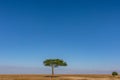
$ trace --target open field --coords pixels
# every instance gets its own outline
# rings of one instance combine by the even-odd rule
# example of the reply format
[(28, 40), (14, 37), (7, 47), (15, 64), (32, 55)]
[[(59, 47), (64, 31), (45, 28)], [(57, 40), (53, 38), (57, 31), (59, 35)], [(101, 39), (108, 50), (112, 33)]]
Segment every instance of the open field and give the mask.
[[(84, 75), (80, 74), (82, 75), (75, 74), (77, 75), (71, 75), (73, 74), (69, 75), (67, 74), (65, 75), (56, 75), (54, 79), (55, 80), (120, 80), (120, 76), (118, 76), (114, 78), (110, 75), (104, 75), (92, 74), (86, 75), (88, 74)], [(26, 75), (28, 74), (22, 75), (15, 74), (13, 75), (14, 74), (8, 75), (3, 75), (1, 74), (0, 76), (0, 80), (51, 80), (51, 79), (50, 75), (34, 75), (36, 74), (32, 75), (33, 74)]]

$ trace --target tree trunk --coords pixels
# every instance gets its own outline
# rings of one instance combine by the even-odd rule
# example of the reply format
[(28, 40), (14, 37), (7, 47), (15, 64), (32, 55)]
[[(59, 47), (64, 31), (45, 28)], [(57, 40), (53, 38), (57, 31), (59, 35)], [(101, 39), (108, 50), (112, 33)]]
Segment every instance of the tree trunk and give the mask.
[(54, 65), (52, 65), (52, 78), (51, 76), (52, 80), (53, 80), (54, 74)]

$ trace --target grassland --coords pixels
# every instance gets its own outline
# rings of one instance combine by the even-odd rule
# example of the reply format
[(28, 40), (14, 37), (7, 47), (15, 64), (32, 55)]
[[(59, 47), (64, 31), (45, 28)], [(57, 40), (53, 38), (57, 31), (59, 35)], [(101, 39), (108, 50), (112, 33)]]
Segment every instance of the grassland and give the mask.
[[(120, 76), (114, 77), (113, 77), (110, 75), (104, 75), (92, 74), (86, 75), (88, 74), (79, 74), (81, 75), (75, 74), (77, 75), (73, 74), (74, 75), (70, 74), (67, 74), (63, 75), (56, 75), (54, 78), (54, 80), (120, 80)], [(0, 75), (0, 80), (51, 80), (51, 79), (50, 75), (34, 75), (36, 74), (32, 75), (34, 74), (28, 74), (30, 75), (26, 74), (22, 75), (24, 74), (20, 75), (21, 74), (10, 74), (12, 75), (8, 74), (5, 75), (3, 74)]]

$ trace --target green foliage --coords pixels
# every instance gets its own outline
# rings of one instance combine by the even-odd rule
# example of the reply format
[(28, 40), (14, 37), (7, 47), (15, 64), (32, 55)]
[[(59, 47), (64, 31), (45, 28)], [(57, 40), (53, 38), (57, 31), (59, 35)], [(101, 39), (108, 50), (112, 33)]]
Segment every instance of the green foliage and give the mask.
[(117, 76), (119, 74), (116, 72), (112, 72), (112, 76)]
[(52, 68), (52, 66), (56, 67), (61, 66), (67, 66), (67, 63), (60, 59), (47, 59), (42, 63), (46, 66), (51, 66)]

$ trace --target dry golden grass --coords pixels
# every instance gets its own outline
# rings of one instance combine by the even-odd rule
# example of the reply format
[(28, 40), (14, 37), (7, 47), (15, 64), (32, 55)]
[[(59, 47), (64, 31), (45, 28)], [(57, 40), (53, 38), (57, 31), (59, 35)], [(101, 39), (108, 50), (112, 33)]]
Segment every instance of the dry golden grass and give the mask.
[[(66, 74), (64, 75), (56, 75), (54, 78), (54, 80), (120, 80), (120, 76), (114, 77), (114, 78), (110, 75), (104, 75), (90, 74), (89, 75), (85, 74), (77, 75), (79, 74), (73, 75), (75, 74), (71, 75), (73, 74), (69, 75), (71, 74)], [(9, 75), (11, 74), (7, 75), (0, 75), (0, 80), (51, 80), (51, 79), (50, 75), (34, 75), (36, 74), (32, 75), (34, 74), (25, 75), (27, 74), (23, 75), (24, 74), (20, 75), (16, 74)]]

